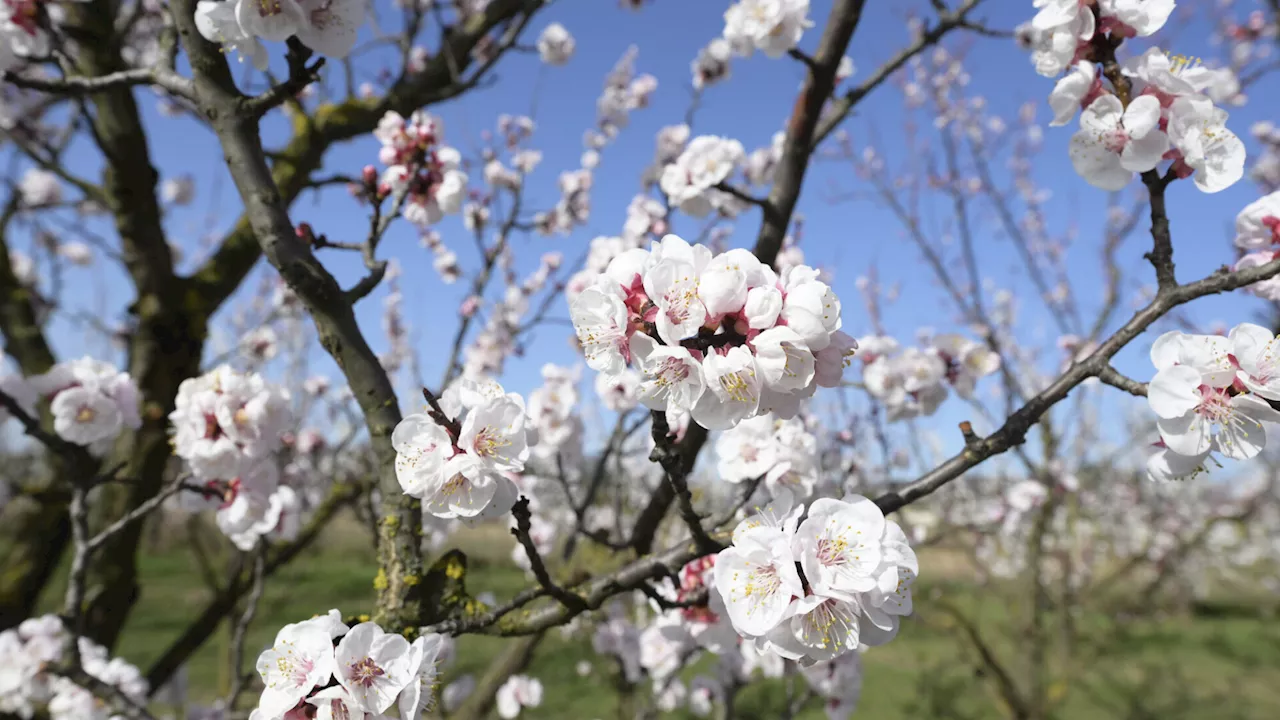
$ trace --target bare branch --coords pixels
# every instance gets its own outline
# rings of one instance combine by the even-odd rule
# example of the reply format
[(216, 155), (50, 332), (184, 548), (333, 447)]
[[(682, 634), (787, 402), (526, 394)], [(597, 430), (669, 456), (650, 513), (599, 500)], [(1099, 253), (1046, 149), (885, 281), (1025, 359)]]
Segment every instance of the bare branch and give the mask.
[(913, 57), (936, 44), (951, 31), (966, 26), (968, 15), (984, 0), (966, 0), (963, 4), (952, 13), (942, 14), (932, 26), (924, 30), (916, 40), (880, 67), (856, 87), (850, 90), (841, 98), (833, 102), (824, 115), (813, 135), (810, 152), (838, 127), (860, 101), (879, 86)]
[(585, 601), (579, 596), (561, 587), (552, 579), (530, 534), (531, 528), (531, 515), (528, 498), (521, 496), (512, 509), (512, 514), (516, 521), (516, 526), (511, 531), (525, 551), (530, 563), (530, 568), (546, 593), (567, 607), (580, 612), (586, 609)]
[(775, 171), (773, 187), (768, 199), (769, 205), (776, 210), (772, 217), (767, 212), (758, 235), (754, 252), (763, 263), (772, 264), (781, 248), (801, 190), (823, 108), (833, 92), (837, 69), (860, 20), (865, 0), (836, 0), (833, 4), (818, 47), (787, 126), (782, 152)]
[(1145, 397), (1148, 393), (1147, 383), (1136, 381), (1120, 373), (1109, 364), (1103, 366), (1097, 375), (1098, 379), (1104, 383), (1133, 395)]
[(1045, 389), (1012, 414), (1001, 427), (978, 443), (946, 461), (907, 486), (879, 497), (875, 501), (884, 512), (891, 512), (932, 493), (987, 459), (1000, 454), (1022, 443), (1028, 430), (1054, 405), (1066, 397), (1068, 393), (1086, 379), (1100, 374), (1114, 355), (1150, 326), (1174, 308), (1201, 297), (1238, 289), (1280, 274), (1280, 259), (1264, 265), (1235, 272), (1225, 267), (1199, 281), (1159, 291), (1151, 303), (1137, 313), (1113, 335), (1105, 341), (1087, 358), (1074, 364)]
[(252, 672), (245, 673), (243, 666), (244, 648), (248, 630), (253, 621), (264, 590), (266, 571), (266, 548), (264, 544), (256, 548), (252, 574), (253, 580), (252, 588), (246, 601), (245, 610), (238, 619), (232, 635), (232, 648), (231, 671), (233, 675), (232, 686), (224, 705), (229, 711), (234, 709), (239, 697), (247, 687), (248, 681), (256, 674)]
[(319, 79), (319, 71), (324, 67), (326, 59), (321, 57), (308, 67), (307, 62), (313, 54), (312, 50), (304, 45), (295, 37), (289, 37), (286, 55), (289, 73), (286, 80), (273, 86), (261, 95), (245, 100), (244, 110), (254, 117), (261, 117), (274, 108), (296, 97), (306, 86)]
[(711, 554), (722, 550), (724, 546), (710, 537), (702, 524), (702, 517), (697, 513), (692, 504), (692, 497), (687, 482), (687, 476), (689, 468), (685, 466), (684, 459), (672, 441), (665, 411), (657, 410), (651, 412), (652, 434), (655, 446), (649, 459), (663, 467), (665, 477), (672, 490), (677, 501), (680, 514), (697, 545), (704, 554)]
[(97, 76), (74, 76), (58, 79), (50, 79), (27, 77), (10, 71), (4, 73), (3, 80), (19, 88), (61, 95), (82, 95), (118, 88), (128, 88), (140, 85), (154, 85), (173, 95), (190, 99), (194, 92), (191, 81), (164, 67), (152, 67), (121, 70)]

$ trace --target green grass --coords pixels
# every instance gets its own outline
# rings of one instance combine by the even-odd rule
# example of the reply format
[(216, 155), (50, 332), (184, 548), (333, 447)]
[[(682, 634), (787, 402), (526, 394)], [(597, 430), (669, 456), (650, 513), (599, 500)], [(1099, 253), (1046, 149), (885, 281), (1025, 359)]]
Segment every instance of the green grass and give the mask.
[[(1280, 623), (1268, 621), (1254, 605), (1224, 603), (1201, 612), (1126, 623), (1125, 632), (1078, 676), (1063, 683), (1057, 667), (1049, 693), (1064, 697), (1059, 717), (1064, 720), (1127, 719), (1193, 720), (1227, 718), (1270, 720), (1280, 717)], [(1002, 717), (999, 704), (971, 648), (961, 642), (930, 600), (941, 596), (973, 618), (993, 648), (1017, 674), (1025, 640), (1013, 630), (1025, 616), (1018, 595), (978, 589), (966, 580), (964, 570), (941, 553), (922, 557), (923, 583), (917, 587), (916, 616), (908, 621), (895, 641), (864, 654), (864, 686), (858, 716), (877, 720)], [(374, 560), (367, 531), (347, 521), (316, 548), (279, 572), (268, 585), (244, 650), (249, 664), (280, 626), (337, 607), (346, 615), (367, 612), (373, 601)], [(142, 596), (123, 635), (118, 653), (146, 670), (210, 596), (184, 539), (169, 539), (142, 557)], [(611, 691), (610, 664), (591, 653), (589, 636), (567, 640), (553, 630), (542, 643), (528, 672), (544, 682), (544, 704), (521, 717), (585, 720), (619, 717), (617, 694)], [(468, 588), (473, 595), (489, 590), (503, 600), (525, 586), (525, 577), (509, 562), (510, 540), (497, 532), (459, 539), (469, 557)], [(189, 692), (193, 700), (210, 701), (226, 688), (229, 631), (225, 626), (188, 662)], [(786, 700), (783, 681), (760, 681), (745, 689), (738, 699), (735, 718), (778, 718)], [(458, 644), (458, 659), (447, 680), (467, 672), (481, 675), (508, 640), (465, 635)], [(1101, 642), (1114, 632), (1103, 616), (1086, 614), (1076, 619), (1089, 642)], [(586, 679), (575, 671), (580, 660), (590, 660), (595, 671)], [(1059, 633), (1061, 617), (1054, 615), (1048, 633)], [(1062, 646), (1051, 649), (1052, 662), (1059, 667)], [(817, 707), (799, 717), (826, 717)]]

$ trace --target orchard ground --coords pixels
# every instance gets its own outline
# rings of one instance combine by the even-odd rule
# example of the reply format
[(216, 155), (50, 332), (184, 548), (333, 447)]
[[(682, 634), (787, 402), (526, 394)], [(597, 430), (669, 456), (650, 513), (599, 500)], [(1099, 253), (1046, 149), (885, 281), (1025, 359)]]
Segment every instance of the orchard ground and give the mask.
[[(1047, 693), (1063, 699), (1059, 717), (1065, 720), (1212, 719), (1271, 720), (1280, 716), (1280, 622), (1272, 618), (1280, 601), (1259, 593), (1216, 597), (1176, 609), (1152, 609), (1152, 616), (1128, 623), (1122, 638), (1096, 612), (1075, 618), (1076, 624), (1095, 624), (1099, 632), (1082, 634), (1089, 640), (1108, 643), (1099, 660), (1080, 663), (1081, 673), (1057, 671)], [(943, 602), (959, 607), (1012, 672), (1017, 672), (1017, 650), (1030, 594), (1025, 587), (980, 588), (961, 553), (934, 548), (921, 551), (922, 578), (917, 584), (915, 611), (894, 642), (863, 654), (864, 686), (857, 717), (885, 720), (933, 718), (972, 719), (1006, 717), (990, 674), (942, 607)], [(345, 516), (313, 547), (268, 583), (245, 647), (247, 668), (279, 627), (337, 607), (347, 616), (372, 608), (375, 561), (366, 527)], [(123, 634), (118, 653), (145, 670), (211, 595), (190, 544), (189, 527), (158, 531), (141, 557), (143, 594)], [(586, 720), (622, 717), (613, 683), (614, 664), (592, 652), (589, 633), (568, 640), (554, 629), (541, 645), (527, 673), (540, 679), (546, 689), (541, 707), (527, 710), (521, 717)], [(468, 556), (467, 589), (474, 595), (490, 590), (502, 601), (530, 582), (510, 560), (512, 541), (501, 527), (490, 527), (452, 539)], [(190, 700), (207, 703), (227, 691), (231, 629), (225, 625), (187, 665)], [(789, 680), (759, 680), (739, 695), (734, 718), (772, 720), (783, 716)], [(465, 673), (482, 674), (508, 639), (468, 635), (458, 641), (458, 659), (446, 675), (446, 683)], [(47, 611), (55, 610), (63, 589), (50, 586), (42, 604)], [(797, 718), (826, 717), (814, 700)], [(592, 674), (582, 678), (576, 669), (582, 660), (592, 663)], [(1050, 657), (1065, 657), (1065, 648), (1055, 642)], [(583, 561), (597, 566), (611, 559), (597, 555)], [(804, 680), (795, 677), (794, 688), (804, 690)], [(687, 718), (689, 713), (672, 713), (661, 717)], [(647, 703), (648, 683), (638, 690)], [(213, 546), (217, 536), (200, 533)]]

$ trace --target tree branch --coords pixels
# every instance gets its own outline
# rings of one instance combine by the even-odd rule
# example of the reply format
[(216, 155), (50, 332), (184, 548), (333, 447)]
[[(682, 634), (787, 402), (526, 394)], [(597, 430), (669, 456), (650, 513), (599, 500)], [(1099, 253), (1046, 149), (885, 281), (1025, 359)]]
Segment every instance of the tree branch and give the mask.
[(191, 81), (164, 67), (124, 69), (97, 76), (73, 76), (57, 79), (50, 79), (27, 77), (9, 71), (4, 73), (4, 81), (23, 89), (61, 95), (82, 95), (120, 88), (129, 88), (141, 85), (153, 85), (161, 88), (172, 95), (190, 99), (193, 93)]
[(1097, 374), (1098, 379), (1106, 384), (1136, 396), (1147, 397), (1147, 383), (1136, 381), (1118, 372), (1111, 365), (1107, 364), (1102, 367)]
[(585, 600), (557, 585), (551, 577), (531, 536), (531, 513), (529, 509), (529, 500), (522, 496), (513, 507), (512, 512), (517, 524), (511, 531), (525, 551), (530, 563), (530, 568), (546, 593), (567, 607), (580, 611), (585, 610)]
[(805, 81), (788, 123), (782, 152), (775, 171), (773, 188), (767, 201), (776, 213), (766, 213), (755, 246), (755, 253), (762, 262), (772, 265), (780, 249), (800, 194), (810, 155), (815, 144), (815, 134), (823, 109), (834, 89), (836, 72), (860, 19), (865, 0), (835, 0), (812, 63), (808, 65)]
[(1028, 430), (1054, 405), (1066, 397), (1068, 393), (1086, 379), (1100, 375), (1112, 357), (1140, 334), (1172, 309), (1198, 298), (1238, 289), (1280, 274), (1280, 259), (1264, 265), (1234, 272), (1225, 267), (1199, 281), (1159, 291), (1151, 303), (1137, 313), (1113, 335), (1105, 341), (1087, 358), (1074, 364), (1045, 389), (1012, 414), (999, 429), (901, 489), (890, 492), (876, 499), (876, 504), (887, 514), (932, 493), (987, 459), (1000, 454), (1022, 443)]
[(688, 469), (676, 444), (672, 442), (665, 411), (656, 410), (651, 412), (652, 434), (655, 446), (650, 457), (651, 461), (657, 463), (663, 468), (666, 481), (671, 487), (675, 498), (678, 502), (679, 511), (695, 542), (704, 554), (712, 554), (724, 549), (723, 545), (710, 537), (702, 525), (702, 518), (693, 507), (691, 494), (687, 482)]
[(832, 132), (838, 127), (859, 102), (879, 86), (913, 57), (936, 44), (949, 32), (958, 28), (969, 27), (967, 16), (984, 0), (967, 0), (953, 12), (940, 15), (935, 24), (927, 29), (909, 46), (897, 54), (856, 87), (851, 89), (841, 98), (833, 102), (825, 113), (813, 136), (809, 151), (815, 149)]

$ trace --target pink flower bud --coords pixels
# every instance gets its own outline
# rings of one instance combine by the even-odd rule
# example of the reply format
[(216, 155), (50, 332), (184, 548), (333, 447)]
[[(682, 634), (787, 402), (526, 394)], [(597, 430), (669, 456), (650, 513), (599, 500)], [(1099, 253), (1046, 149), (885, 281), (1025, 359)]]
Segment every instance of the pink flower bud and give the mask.
[(460, 306), (459, 312), (462, 317), (472, 317), (478, 309), (480, 304), (480, 298), (474, 295), (473, 295), (466, 298)]
[(372, 165), (366, 165), (362, 170), (362, 180), (366, 186), (374, 186), (376, 183), (378, 174), (376, 168)]

